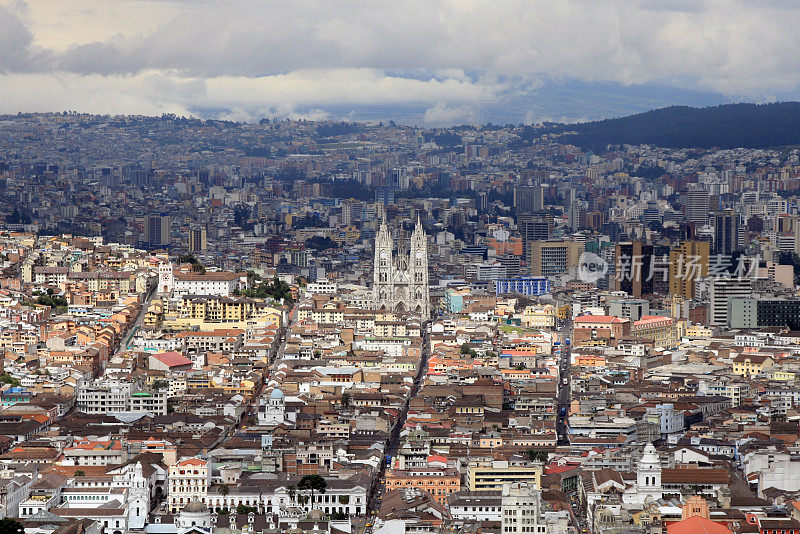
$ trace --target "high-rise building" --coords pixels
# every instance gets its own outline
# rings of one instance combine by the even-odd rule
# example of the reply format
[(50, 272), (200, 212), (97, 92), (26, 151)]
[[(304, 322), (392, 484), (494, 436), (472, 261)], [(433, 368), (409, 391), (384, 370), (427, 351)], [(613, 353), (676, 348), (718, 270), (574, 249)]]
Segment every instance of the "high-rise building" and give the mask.
[(351, 225), (353, 220), (353, 203), (349, 202), (343, 202), (341, 208), (341, 224), (345, 226)]
[(506, 534), (533, 534), (546, 532), (546, 527), (542, 519), (541, 502), (541, 494), (539, 489), (533, 484), (521, 482), (503, 483), (501, 502), (502, 524), (501, 533)]
[(685, 207), (686, 213), (686, 221), (700, 225), (704, 225), (708, 223), (709, 211), (709, 194), (707, 190), (699, 184), (690, 184), (686, 197), (687, 202)]
[(170, 237), (170, 229), (171, 219), (169, 216), (155, 215), (146, 215), (144, 221), (144, 233), (143, 240), (148, 248), (155, 248), (163, 246), (169, 246), (171, 242)]
[(568, 216), (568, 220), (567, 224), (572, 230), (576, 230), (584, 228), (587, 226), (587, 213), (585, 208), (576, 204), (572, 204), (569, 209), (567, 214)]
[(738, 249), (738, 217), (730, 209), (723, 212), (715, 213), (714, 218), (714, 254), (730, 255)]
[(729, 318), (729, 300), (738, 297), (747, 297), (752, 295), (752, 280), (747, 278), (718, 278), (711, 280), (709, 291), (709, 325), (714, 326), (720, 326), (727, 325)]
[(728, 313), (728, 327), (735, 329), (750, 329), (768, 327), (788, 328), (795, 330), (800, 327), (800, 300), (792, 299), (757, 298), (751, 296), (734, 297), (730, 298)]
[(518, 214), (537, 212), (544, 210), (544, 196), (543, 188), (539, 186), (531, 187), (515, 187), (513, 193), (513, 197), (514, 207)]
[(189, 252), (202, 252), (207, 250), (207, 232), (205, 226), (194, 226), (189, 228)]
[(708, 275), (710, 247), (709, 242), (689, 240), (683, 242), (680, 246), (670, 251), (669, 280), (669, 294), (678, 295), (686, 299), (693, 300), (695, 296), (695, 281)]
[(573, 268), (577, 268), (580, 256), (585, 251), (582, 243), (570, 240), (538, 240), (530, 243), (528, 256), (533, 276), (550, 276), (567, 273)]
[(627, 292), (631, 296), (639, 297), (653, 293), (653, 282), (655, 276), (664, 276), (654, 268), (654, 250), (652, 245), (646, 245), (638, 241), (620, 243), (616, 245), (615, 264), (615, 290)]
[(517, 218), (517, 223), (523, 242), (523, 249), (527, 252), (530, 242), (538, 240), (548, 240), (551, 236), (553, 225), (553, 217), (543, 214), (520, 214)]

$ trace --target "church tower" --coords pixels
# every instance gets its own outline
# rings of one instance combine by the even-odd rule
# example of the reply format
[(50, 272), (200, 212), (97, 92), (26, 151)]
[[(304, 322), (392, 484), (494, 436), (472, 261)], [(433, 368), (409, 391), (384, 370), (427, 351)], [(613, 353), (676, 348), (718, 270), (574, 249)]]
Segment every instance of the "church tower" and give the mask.
[(637, 489), (640, 494), (649, 495), (656, 499), (662, 498), (663, 492), (661, 477), (662, 472), (661, 463), (657, 452), (652, 443), (648, 443), (644, 449), (642, 457), (637, 467)]
[(168, 294), (172, 292), (174, 284), (173, 266), (171, 262), (166, 261), (159, 264), (158, 271), (158, 292), (164, 294)]
[(430, 313), (428, 275), (428, 263), (427, 238), (418, 217), (411, 239), (409, 261), (409, 290), (410, 310), (420, 312), (423, 318), (429, 317)]
[(409, 248), (399, 247), (397, 253), (393, 253), (395, 247), (385, 220), (381, 225), (375, 239), (375, 251), (373, 269), (373, 305), (376, 310), (387, 310), (401, 312), (411, 311), (420, 314), (423, 320), (430, 317), (427, 237), (418, 218), (411, 238)]
[(150, 490), (148, 480), (144, 477), (142, 463), (137, 461), (133, 468), (133, 472), (130, 479), (130, 485), (128, 489), (128, 513), (129, 527), (133, 529), (143, 529), (146, 524), (150, 508)]
[(373, 300), (375, 309), (394, 310), (392, 305), (394, 297), (393, 284), (394, 280), (393, 257), (393, 243), (385, 220), (384, 219), (375, 238), (375, 248), (373, 270)]

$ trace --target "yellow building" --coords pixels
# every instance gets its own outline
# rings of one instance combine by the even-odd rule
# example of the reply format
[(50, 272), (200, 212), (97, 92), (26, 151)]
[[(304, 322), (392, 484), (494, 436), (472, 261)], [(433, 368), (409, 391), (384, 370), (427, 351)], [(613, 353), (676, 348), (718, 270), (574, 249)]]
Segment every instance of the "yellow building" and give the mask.
[(541, 488), (542, 467), (538, 465), (513, 465), (508, 461), (472, 461), (468, 467), (467, 478), (470, 491), (498, 491), (502, 489), (504, 483), (523, 482), (534, 484), (536, 488)]
[(710, 245), (707, 241), (691, 241), (685, 241), (678, 247), (670, 251), (669, 281), (671, 294), (678, 295), (690, 300), (695, 298), (695, 280), (708, 276)]
[(161, 300), (156, 299), (151, 302), (145, 314), (143, 322), (144, 326), (150, 328), (155, 328), (159, 327), (163, 319), (163, 305)]
[(796, 374), (792, 372), (788, 371), (780, 370), (776, 370), (771, 373), (771, 379), (779, 381), (792, 381), (796, 379)]
[(710, 339), (713, 334), (713, 330), (704, 325), (700, 324), (695, 324), (686, 326), (685, 336), (690, 339)]
[(245, 328), (249, 326), (265, 326), (270, 325), (281, 326), (283, 315), (281, 311), (258, 299), (243, 297), (228, 297), (200, 295), (186, 295), (181, 299), (176, 315), (168, 315), (164, 317), (163, 328), (168, 329), (181, 329), (195, 325), (201, 329), (211, 329), (220, 327), (222, 323), (227, 328)]
[(520, 319), (522, 326), (532, 328), (551, 328), (555, 326), (557, 317), (555, 307), (551, 305), (545, 305), (543, 306), (528, 306), (524, 309)]
[(750, 377), (755, 376), (772, 367), (774, 363), (773, 359), (768, 356), (760, 354), (740, 354), (734, 358), (732, 370), (733, 374), (740, 376), (746, 376)]
[(639, 321), (635, 321), (631, 328), (631, 335), (642, 338), (653, 340), (655, 348), (675, 348), (678, 344), (678, 328), (674, 319), (670, 317), (660, 316), (643, 316)]

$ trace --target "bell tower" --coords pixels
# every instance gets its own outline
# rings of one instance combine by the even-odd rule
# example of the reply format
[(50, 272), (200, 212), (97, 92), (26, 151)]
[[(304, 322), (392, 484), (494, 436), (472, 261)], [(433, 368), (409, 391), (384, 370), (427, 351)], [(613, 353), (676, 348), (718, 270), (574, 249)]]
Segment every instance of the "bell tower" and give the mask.
[(391, 237), (385, 219), (381, 225), (375, 239), (375, 251), (373, 267), (373, 293), (372, 298), (374, 309), (403, 313), (408, 312), (419, 313), (424, 320), (430, 317), (427, 238), (421, 223), (418, 218), (408, 246), (400, 246), (395, 255), (394, 250), (395, 243)]
[(376, 236), (375, 241), (375, 246), (373, 270), (373, 301), (375, 310), (391, 310), (394, 297), (393, 284), (394, 280), (393, 257), (393, 243), (389, 233), (388, 227), (384, 219)]
[(427, 239), (423, 228), (421, 222), (418, 217), (411, 239), (409, 260), (408, 264), (409, 268), (409, 299), (411, 303), (410, 309), (421, 314), (424, 320), (430, 316), (429, 296), (428, 271), (428, 262)]

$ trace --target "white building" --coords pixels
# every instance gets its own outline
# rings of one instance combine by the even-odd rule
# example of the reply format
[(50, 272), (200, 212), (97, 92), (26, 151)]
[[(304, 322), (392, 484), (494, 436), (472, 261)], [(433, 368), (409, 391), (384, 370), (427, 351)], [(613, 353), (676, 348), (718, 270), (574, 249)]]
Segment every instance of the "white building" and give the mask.
[(172, 263), (164, 262), (159, 265), (158, 273), (159, 277), (158, 286), (158, 292), (164, 294), (171, 294), (178, 298), (188, 294), (193, 295), (231, 296), (239, 286), (240, 275), (229, 272), (208, 272), (204, 274), (175, 272)]
[(168, 395), (167, 391), (151, 390), (134, 391), (132, 384), (117, 380), (96, 380), (80, 386), (76, 400), (76, 406), (79, 411), (89, 414), (99, 414), (103, 415), (116, 413), (133, 412), (146, 412), (155, 415), (167, 415), (167, 399)]
[(752, 280), (745, 278), (719, 278), (711, 280), (709, 287), (709, 325), (714, 326), (720, 326), (727, 325), (729, 318), (729, 299), (736, 297), (748, 297), (752, 296)]
[(338, 288), (336, 283), (326, 279), (319, 279), (314, 282), (307, 285), (305, 290), (307, 294), (333, 294), (337, 292)]
[(275, 388), (270, 394), (269, 398), (266, 402), (262, 399), (257, 414), (259, 425), (270, 426), (275, 426), (283, 424), (287, 421), (287, 415), (285, 407), (285, 396), (281, 389)]
[(764, 489), (771, 488), (778, 490), (791, 492), (800, 491), (800, 450), (791, 450), (784, 452), (780, 452), (771, 448), (766, 450), (755, 450), (742, 455), (742, 468), (747, 480), (751, 483), (756, 482), (758, 486), (758, 493), (761, 497)]
[(502, 520), (502, 492), (498, 491), (481, 491), (475, 492), (462, 491), (451, 494), (448, 498), (449, 511), (453, 519), (457, 521), (491, 521), (498, 522)]
[(195, 457), (181, 460), (169, 467), (168, 476), (168, 509), (174, 514), (188, 504), (195, 501), (206, 502), (211, 476), (211, 467), (207, 461)]
[(670, 435), (679, 433), (685, 431), (685, 419), (683, 411), (676, 411), (673, 404), (667, 403), (663, 403), (646, 409), (646, 419), (651, 422), (657, 424), (660, 430), (661, 437), (666, 439)]
[(503, 484), (501, 501), (502, 523), (502, 534), (543, 534), (547, 532), (546, 526), (542, 520), (541, 513), (541, 492), (532, 484), (516, 482)]

